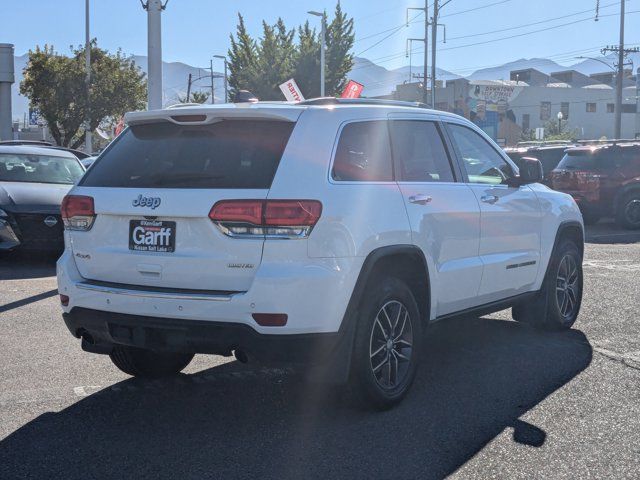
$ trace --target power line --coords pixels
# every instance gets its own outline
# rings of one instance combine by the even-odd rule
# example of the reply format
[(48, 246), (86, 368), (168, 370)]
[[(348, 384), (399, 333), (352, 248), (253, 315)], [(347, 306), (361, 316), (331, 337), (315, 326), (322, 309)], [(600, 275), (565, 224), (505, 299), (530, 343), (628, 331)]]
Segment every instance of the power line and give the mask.
[(511, 0), (502, 0), (490, 4), (481, 6), (466, 10), (455, 12), (445, 15), (444, 15), (440, 18), (455, 16), (471, 12), (494, 6), (510, 2)]
[[(528, 32), (508, 36), (476, 43), (467, 44), (440, 49), (443, 51), (447, 51), (492, 43), (517, 38), (547, 31), (588, 21), (592, 21), (592, 18), (587, 18), (553, 26)], [(600, 18), (615, 16), (619, 14), (610, 14), (608, 15), (600, 15)], [(628, 14), (639, 13), (640, 9), (635, 11), (628, 12)]]
[[(440, 49), (443, 51), (451, 50), (470, 47), (507, 40), (543, 32), (546, 31), (592, 20), (592, 18), (587, 18), (548, 27), (545, 28), (519, 34), (507, 36), (476, 43), (462, 45)], [(373, 62), (380, 63), (385, 63), (400, 58), (405, 54), (399, 52), (392, 54), (370, 60)], [(600, 18), (616, 16), (619, 14), (609, 14), (607, 15), (600, 15)], [(635, 11), (628, 12), (628, 14), (639, 13), (640, 9)], [(552, 21), (557, 19), (566, 18), (566, 17), (559, 17), (555, 19), (547, 20), (545, 21)], [(420, 53), (419, 50), (414, 53)]]
[[(448, 37), (449, 41), (466, 38), (469, 38), (487, 35), (495, 33), (510, 31), (528, 27), (542, 24), (571, 17), (580, 15), (591, 12), (593, 10), (591, 9), (573, 13), (558, 17), (550, 18), (543, 20), (517, 26), (512, 27), (502, 28), (501, 29), (472, 34), (455, 37)], [(603, 5), (599, 8), (605, 8), (617, 5), (617, 1), (606, 5)]]
[[(397, 33), (407, 25), (409, 22), (407, 22), (407, 24), (403, 24), (391, 30), (394, 30), (388, 35), (384, 37), (380, 40), (355, 55), (355, 56), (359, 56), (365, 52), (375, 47)], [(421, 15), (421, 13), (419, 13), (413, 17), (410, 21), (410, 22), (416, 19), (417, 17)]]

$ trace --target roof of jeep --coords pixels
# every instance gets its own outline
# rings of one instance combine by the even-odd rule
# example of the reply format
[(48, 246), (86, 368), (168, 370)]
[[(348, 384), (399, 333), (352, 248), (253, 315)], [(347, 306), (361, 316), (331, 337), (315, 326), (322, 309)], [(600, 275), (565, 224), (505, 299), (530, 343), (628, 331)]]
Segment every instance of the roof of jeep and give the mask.
[(260, 118), (276, 120), (295, 122), (301, 113), (308, 109), (322, 109), (326, 110), (364, 108), (383, 109), (392, 112), (407, 111), (429, 113), (455, 118), (463, 118), (454, 114), (430, 109), (420, 103), (367, 99), (343, 99), (323, 98), (309, 100), (301, 102), (287, 102), (265, 101), (245, 103), (209, 104), (181, 104), (158, 110), (130, 112), (125, 115), (125, 122), (130, 125), (149, 123), (161, 120), (167, 120), (176, 123), (209, 123), (215, 118), (255, 118), (257, 113)]

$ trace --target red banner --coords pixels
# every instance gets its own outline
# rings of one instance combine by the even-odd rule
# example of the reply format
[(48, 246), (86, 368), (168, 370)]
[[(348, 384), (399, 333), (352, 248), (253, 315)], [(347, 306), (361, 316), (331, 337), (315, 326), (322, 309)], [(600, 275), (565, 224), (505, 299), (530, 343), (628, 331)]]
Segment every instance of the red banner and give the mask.
[(352, 80), (350, 80), (346, 86), (340, 98), (359, 98), (365, 86), (361, 84)]

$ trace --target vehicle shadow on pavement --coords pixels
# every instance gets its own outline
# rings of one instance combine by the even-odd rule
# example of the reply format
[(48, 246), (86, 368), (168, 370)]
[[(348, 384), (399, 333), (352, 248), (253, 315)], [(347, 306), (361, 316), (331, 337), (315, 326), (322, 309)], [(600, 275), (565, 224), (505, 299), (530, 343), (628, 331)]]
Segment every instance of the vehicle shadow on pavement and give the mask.
[(425, 340), (426, 350), (416, 382), (406, 400), (393, 410), (367, 413), (345, 403), (335, 390), (301, 381), (295, 373), (232, 363), (172, 379), (151, 381), (127, 380), (92, 394), (60, 412), (43, 414), (7, 437), (0, 445), (0, 477), (5, 479), (17, 477), (50, 478), (277, 478), (442, 478), (455, 471), (504, 430), (512, 431), (514, 441), (539, 448), (546, 441), (546, 429), (553, 430), (554, 424), (532, 426), (519, 418), (585, 369), (592, 360), (592, 349), (584, 334), (577, 330), (553, 334), (537, 332), (515, 322), (484, 318), (454, 320), (434, 326)]
[(9, 252), (0, 252), (0, 280), (14, 280), (39, 278), (55, 276), (56, 272), (56, 261), (60, 254), (49, 254), (15, 251)]
[(602, 244), (628, 244), (640, 242), (640, 230), (630, 230), (617, 226), (613, 220), (609, 219), (604, 219), (593, 225), (585, 226), (585, 243)]

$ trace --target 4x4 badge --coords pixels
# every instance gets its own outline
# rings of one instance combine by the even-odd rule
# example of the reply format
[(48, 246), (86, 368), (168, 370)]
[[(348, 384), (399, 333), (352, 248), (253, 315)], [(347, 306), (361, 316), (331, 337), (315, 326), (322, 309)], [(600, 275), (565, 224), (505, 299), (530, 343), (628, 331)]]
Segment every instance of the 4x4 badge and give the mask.
[(153, 209), (157, 208), (161, 203), (161, 197), (144, 197), (140, 194), (137, 198), (132, 201), (132, 205), (135, 207), (149, 207)]

